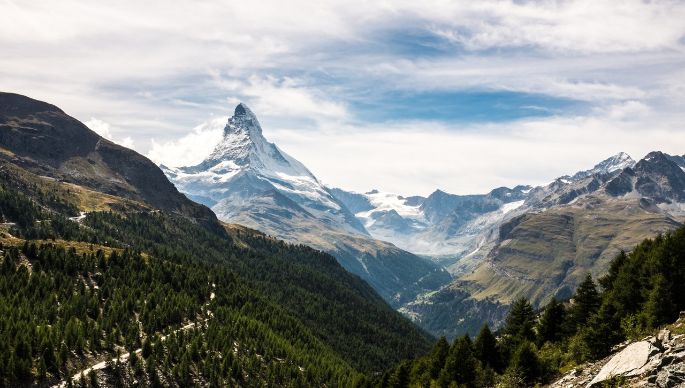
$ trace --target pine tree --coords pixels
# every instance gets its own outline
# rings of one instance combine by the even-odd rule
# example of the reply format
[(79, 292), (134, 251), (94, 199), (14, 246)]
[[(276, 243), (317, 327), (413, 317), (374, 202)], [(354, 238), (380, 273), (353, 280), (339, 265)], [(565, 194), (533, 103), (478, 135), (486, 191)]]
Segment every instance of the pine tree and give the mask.
[(533, 345), (529, 341), (524, 341), (519, 346), (515, 352), (510, 363), (510, 368), (518, 372), (527, 384), (529, 386), (534, 385), (541, 373), (540, 363)]
[(600, 306), (601, 300), (595, 284), (590, 273), (589, 272), (579, 286), (573, 299), (573, 303), (569, 311), (572, 327), (576, 329), (586, 324), (592, 315), (598, 311)]
[(553, 298), (546, 306), (538, 325), (537, 334), (537, 342), (540, 347), (546, 342), (552, 342), (554, 343), (560, 341), (563, 337), (563, 328), (566, 312), (564, 306), (555, 299), (557, 298)]
[(149, 338), (147, 338), (143, 341), (142, 352), (141, 351), (143, 359), (148, 359), (152, 353), (153, 349), (152, 348), (151, 342)]
[(588, 356), (592, 359), (598, 359), (609, 354), (612, 345), (618, 342), (622, 339), (620, 325), (620, 320), (616, 316), (616, 309), (609, 303), (604, 303), (598, 312), (592, 316), (588, 323), (581, 332), (582, 337), (590, 354)]
[(614, 281), (618, 278), (621, 269), (623, 265), (627, 262), (628, 258), (627, 254), (622, 250), (611, 262), (608, 269), (607, 274), (599, 279), (599, 283), (605, 292), (609, 291), (612, 289)]
[(666, 279), (662, 274), (657, 274), (652, 282), (653, 287), (649, 294), (643, 310), (643, 318), (648, 328), (656, 328), (661, 324), (669, 322), (677, 315), (672, 296), (668, 287), (668, 283)]
[(501, 359), (496, 339), (490, 330), (487, 324), (482, 327), (473, 344), (475, 357), (481, 362), (483, 366), (491, 368), (499, 372), (501, 365)]
[(409, 381), (410, 363), (405, 361), (400, 364), (393, 375), (389, 380), (387, 386), (390, 388), (407, 388), (409, 385)]
[(519, 298), (513, 303), (510, 311), (506, 319), (504, 329), (505, 334), (516, 340), (528, 340), (532, 341), (534, 338), (534, 333), (535, 315), (531, 304), (524, 298)]
[(459, 385), (463, 385), (470, 387), (474, 386), (477, 374), (477, 361), (473, 353), (472, 343), (468, 335), (456, 339), (451, 347), (444, 366), (440, 376), (440, 382), (442, 386), (448, 385), (452, 382), (456, 382)]
[(441, 337), (436, 344), (431, 354), (430, 361), (430, 377), (433, 379), (437, 379), (444, 365), (450, 349), (449, 343), (445, 337)]

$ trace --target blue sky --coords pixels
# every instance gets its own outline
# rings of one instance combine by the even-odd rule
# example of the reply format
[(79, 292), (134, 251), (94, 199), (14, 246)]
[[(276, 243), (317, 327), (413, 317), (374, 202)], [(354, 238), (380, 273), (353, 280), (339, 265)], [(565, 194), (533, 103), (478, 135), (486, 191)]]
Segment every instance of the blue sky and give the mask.
[(275, 1), (245, 2), (217, 0), (191, 1), (61, 1), (59, 7), (46, 0), (0, 0), (0, 90), (17, 92), (54, 103), (105, 136), (133, 148), (162, 164), (177, 165), (195, 163), (210, 151), (235, 103), (245, 101), (260, 118), (267, 138), (309, 167), (324, 183), (359, 191), (375, 188), (406, 194), (427, 194), (437, 188), (456, 193), (485, 192), (496, 186), (545, 183), (557, 176), (585, 168), (621, 150), (637, 158), (654, 149), (685, 154), (685, 4), (681, 1), (478, 1), (395, 1), (391, 2), (345, 1)]

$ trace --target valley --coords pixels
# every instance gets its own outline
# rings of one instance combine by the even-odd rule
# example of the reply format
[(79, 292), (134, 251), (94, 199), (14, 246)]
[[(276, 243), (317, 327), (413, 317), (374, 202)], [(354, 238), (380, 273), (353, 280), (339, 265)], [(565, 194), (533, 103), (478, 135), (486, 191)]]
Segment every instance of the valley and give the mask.
[[(275, 380), (284, 385), (373, 386), (390, 366), (426, 355), (437, 337), (460, 340), (463, 335), (481, 333), (483, 325), (504, 331), (522, 300), (537, 311), (553, 301), (572, 299), (589, 274), (600, 279), (614, 270), (620, 252), (628, 252), (644, 240), (679, 229), (685, 219), (685, 158), (656, 151), (637, 161), (620, 152), (589, 170), (558, 178), (546, 186), (498, 188), (481, 195), (454, 195), (438, 190), (426, 197), (406, 197), (378, 191), (356, 193), (324, 186), (303, 165), (263, 138), (257, 117), (243, 104), (237, 106), (215, 151), (196, 167), (159, 167), (135, 152), (105, 140), (56, 107), (23, 96), (4, 93), (0, 121), (0, 214), (4, 295), (28, 295), (4, 300), (5, 317), (27, 317), (7, 321), (3, 363), (12, 372), (2, 380), (8, 384), (38, 380), (57, 386), (103, 382), (107, 386), (142, 381), (149, 385), (182, 386), (189, 384), (261, 386)], [(30, 291), (39, 283), (51, 302)], [(217, 353), (228, 357), (226, 362), (210, 361)], [(47, 285), (58, 280), (61, 285), (51, 292)]]
[(511, 303), (519, 297), (527, 297), (537, 309), (553, 298), (568, 299), (587, 272), (599, 277), (605, 273), (610, 260), (646, 238), (675, 229), (685, 221), (685, 199), (681, 193), (685, 185), (685, 157), (654, 152), (637, 161), (622, 152), (601, 161), (589, 169), (562, 176), (545, 186), (522, 185), (496, 188), (485, 194), (456, 195), (437, 190), (428, 196), (405, 196), (374, 190), (358, 193), (325, 186), (302, 164), (265, 139), (258, 118), (245, 104), (239, 104), (225, 127), (223, 139), (202, 163), (188, 167), (161, 167), (168, 178), (186, 195), (211, 207), (221, 221), (245, 225), (285, 241), (305, 244), (332, 254), (344, 268), (365, 280), (392, 306), (434, 335), (453, 338), (464, 333), (475, 334), (484, 321), (496, 329), (501, 325)]

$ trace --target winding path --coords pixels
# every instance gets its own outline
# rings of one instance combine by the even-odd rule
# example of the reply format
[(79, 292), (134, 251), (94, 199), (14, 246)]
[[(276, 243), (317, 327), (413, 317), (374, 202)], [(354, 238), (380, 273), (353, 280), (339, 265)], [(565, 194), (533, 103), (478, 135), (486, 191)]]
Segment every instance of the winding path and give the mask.
[[(116, 357), (109, 360), (102, 361), (79, 371), (71, 376), (72, 383), (78, 382), (81, 378), (87, 376), (91, 371), (106, 369), (108, 362), (115, 362), (118, 360), (122, 362), (126, 362), (132, 353), (139, 354), (142, 352), (142, 348), (138, 348), (133, 351), (122, 354), (117, 358)], [(183, 326), (180, 328), (175, 330), (168, 334), (161, 336), (159, 340), (164, 341), (171, 335), (182, 331), (186, 331), (196, 327), (200, 324), (207, 322), (213, 315), (211, 311), (207, 311), (208, 317), (202, 320), (196, 322), (192, 322)], [(66, 381), (62, 381), (58, 384), (51, 387), (53, 388), (65, 388), (67, 384)], [(213, 291), (210, 295), (210, 301), (215, 298), (215, 294)], [(208, 307), (209, 303), (208, 301), (203, 307)], [(211, 286), (215, 288), (215, 283)]]

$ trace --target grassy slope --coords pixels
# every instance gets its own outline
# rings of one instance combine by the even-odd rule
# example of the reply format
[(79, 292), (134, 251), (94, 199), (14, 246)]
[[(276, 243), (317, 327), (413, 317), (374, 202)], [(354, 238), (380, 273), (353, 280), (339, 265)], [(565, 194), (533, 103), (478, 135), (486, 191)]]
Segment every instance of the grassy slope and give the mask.
[(629, 250), (642, 240), (663, 232), (675, 229), (680, 223), (662, 213), (641, 207), (638, 199), (612, 199), (601, 197), (588, 197), (574, 204), (528, 216), (508, 234), (490, 255), (489, 260), (463, 279), (462, 285), (466, 287), (477, 300), (488, 298), (507, 303), (522, 295), (536, 305), (544, 304), (553, 294), (563, 298), (569, 297), (588, 271), (596, 276), (604, 273), (611, 259), (622, 250)]

